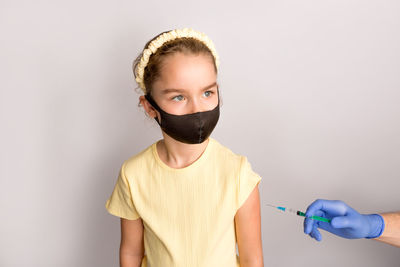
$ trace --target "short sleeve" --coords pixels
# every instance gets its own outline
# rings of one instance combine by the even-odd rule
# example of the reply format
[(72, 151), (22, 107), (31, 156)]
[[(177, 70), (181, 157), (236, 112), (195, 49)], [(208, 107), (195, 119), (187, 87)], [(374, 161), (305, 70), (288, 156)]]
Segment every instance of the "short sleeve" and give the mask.
[(129, 184), (125, 176), (124, 169), (124, 163), (120, 170), (116, 184), (112, 193), (108, 200), (106, 202), (105, 206), (108, 212), (113, 215), (127, 219), (131, 220), (135, 220), (140, 217), (134, 205)]
[(251, 165), (248, 160), (246, 156), (242, 156), (240, 169), (239, 173), (238, 184), (238, 204), (237, 209), (238, 209), (242, 206), (254, 189), (259, 183), (261, 181), (261, 177), (256, 173), (252, 170)]

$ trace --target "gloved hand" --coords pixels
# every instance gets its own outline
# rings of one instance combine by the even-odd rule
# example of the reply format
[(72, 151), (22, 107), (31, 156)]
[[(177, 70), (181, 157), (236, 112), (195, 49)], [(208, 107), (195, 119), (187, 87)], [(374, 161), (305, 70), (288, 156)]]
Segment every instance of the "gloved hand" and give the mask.
[[(322, 239), (321, 234), (318, 229), (319, 228), (339, 236), (350, 239), (363, 238), (375, 238), (380, 236), (384, 230), (385, 224), (381, 215), (377, 214), (362, 215), (342, 201), (336, 200), (326, 200), (318, 199), (308, 206), (306, 213), (306, 217), (304, 221), (304, 233), (309, 235), (319, 241)], [(331, 219), (330, 223), (314, 220), (307, 217), (315, 216), (313, 215)]]

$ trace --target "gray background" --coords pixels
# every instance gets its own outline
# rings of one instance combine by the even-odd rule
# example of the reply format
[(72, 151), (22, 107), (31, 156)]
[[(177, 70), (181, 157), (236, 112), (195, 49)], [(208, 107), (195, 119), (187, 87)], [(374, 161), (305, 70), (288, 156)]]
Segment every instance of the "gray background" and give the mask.
[(0, 266), (117, 266), (120, 235), (119, 219), (107, 213), (104, 205), (114, 186), (119, 168), (123, 161), (162, 137), (159, 127), (153, 120), (149, 120), (137, 105), (139, 96), (131, 69), (132, 62), (147, 41), (160, 32), (176, 28), (191, 27), (207, 34), (214, 42), (221, 59), (219, 79), (223, 102), (220, 120), (213, 134), (214, 138), (237, 153), (248, 156), (254, 170), (263, 177), (260, 187), (262, 210), (262, 234), (265, 266), (399, 266), (399, 248), (370, 240), (346, 240), (324, 233), (322, 242), (314, 241), (303, 233), (302, 218), (281, 213), (265, 206), (266, 202), (304, 210), (315, 198), (342, 199), (362, 213), (400, 210), (399, 178), (400, 174), (400, 78), (400, 3), (396, 1), (337, 0), (333, 1), (192, 1), (49, 1), (0, 1), (1, 160), (0, 201), (2, 213), (0, 224)]

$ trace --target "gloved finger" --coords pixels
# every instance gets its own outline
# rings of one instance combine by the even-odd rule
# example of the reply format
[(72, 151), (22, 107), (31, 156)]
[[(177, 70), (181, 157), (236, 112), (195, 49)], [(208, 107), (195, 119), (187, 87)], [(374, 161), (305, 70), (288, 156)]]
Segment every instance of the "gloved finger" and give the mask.
[(306, 234), (310, 234), (313, 228), (313, 226), (315, 222), (315, 221), (309, 218), (305, 218), (304, 221), (304, 233)]
[(337, 216), (339, 217), (334, 217), (331, 221), (331, 226), (335, 228), (347, 228), (352, 227), (352, 220), (347, 216)]
[(319, 231), (317, 226), (315, 225), (314, 225), (312, 230), (310, 234), (311, 236), (312, 237), (318, 241), (321, 241), (322, 237), (320, 232)]
[(331, 223), (325, 222), (319, 222), (318, 224), (318, 228), (332, 233), (337, 229), (333, 227), (332, 228)]
[(318, 199), (313, 202), (313, 203), (309, 205), (306, 211), (306, 216), (309, 217), (315, 215), (318, 210), (322, 210), (323, 211), (334, 217), (335, 216), (341, 216), (345, 215), (348, 209), (348, 207), (343, 201), (337, 200), (330, 200)]
[[(314, 226), (319, 227), (319, 224), (320, 222), (316, 220), (310, 218), (306, 218), (304, 221), (304, 232), (305, 234), (309, 234)], [(325, 217), (325, 213), (323, 211), (319, 210), (318, 209), (315, 213), (315, 216)]]
[(314, 214), (315, 216), (324, 217), (325, 218), (326, 217), (326, 213), (325, 212), (321, 210), (317, 210)]

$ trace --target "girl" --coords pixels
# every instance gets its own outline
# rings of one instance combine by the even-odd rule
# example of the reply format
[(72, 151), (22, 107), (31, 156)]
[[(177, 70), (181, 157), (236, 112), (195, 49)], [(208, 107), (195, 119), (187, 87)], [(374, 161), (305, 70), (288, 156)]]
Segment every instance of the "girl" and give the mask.
[[(263, 266), (260, 218), (260, 206), (258, 186), (261, 177), (253, 171), (246, 157), (233, 152), (210, 136), (219, 118), (220, 95), (217, 80), (217, 73), (219, 62), (213, 43), (206, 35), (190, 28), (166, 31), (156, 36), (145, 45), (144, 50), (133, 63), (134, 75), (145, 96), (139, 96), (139, 103), (148, 115), (156, 120), (162, 131), (163, 139), (159, 140), (123, 162), (113, 192), (105, 204), (108, 212), (121, 218), (120, 266), (138, 266), (166, 267), (171, 266), (194, 267), (201, 266), (208, 267)], [(236, 253), (236, 242), (238, 246), (239, 257)]]

